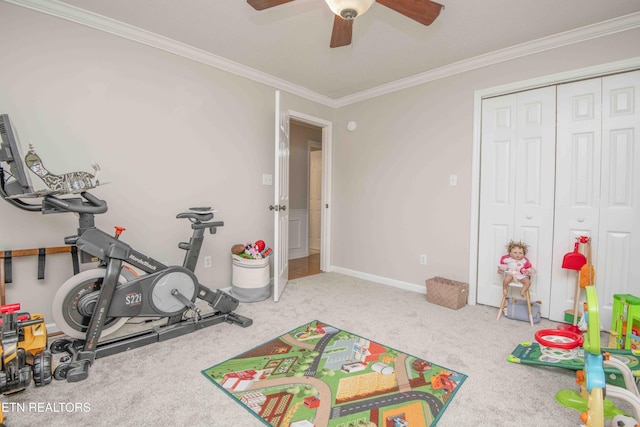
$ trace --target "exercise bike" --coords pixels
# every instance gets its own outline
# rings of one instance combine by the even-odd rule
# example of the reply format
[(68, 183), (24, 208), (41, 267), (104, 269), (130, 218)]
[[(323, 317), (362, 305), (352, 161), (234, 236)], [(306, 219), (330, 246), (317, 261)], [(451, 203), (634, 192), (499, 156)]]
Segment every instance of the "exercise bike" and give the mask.
[[(168, 266), (134, 249), (119, 238), (124, 229), (118, 226), (113, 236), (95, 227), (95, 215), (107, 212), (108, 204), (87, 191), (97, 185), (90, 174), (77, 172), (56, 176), (48, 172), (32, 148), (28, 153), (26, 165), (39, 176), (47, 178), (52, 184), (49, 189), (35, 192), (21, 162), (20, 146), (7, 115), (2, 115), (0, 123), (1, 148), (0, 159), (8, 169), (0, 168), (0, 194), (4, 200), (23, 210), (40, 211), (44, 214), (73, 212), (79, 216), (78, 234), (65, 238), (65, 243), (78, 247), (82, 262), (98, 262), (100, 267), (75, 274), (60, 287), (53, 300), (53, 315), (57, 326), (71, 338), (53, 341), (49, 347), (52, 353), (65, 353), (54, 372), (54, 378), (74, 382), (86, 379), (94, 359), (180, 336), (210, 326), (224, 322), (246, 327), (252, 325), (252, 319), (233, 313), (240, 301), (220, 290), (212, 290), (199, 283), (194, 273), (206, 230), (213, 234), (224, 225), (223, 221), (212, 221), (215, 212), (208, 208), (192, 208), (176, 216), (190, 220), (193, 232), (189, 242), (182, 242), (177, 246), (186, 251), (182, 266)], [(153, 328), (109, 340), (100, 341), (101, 337), (111, 334), (121, 328), (131, 318), (156, 319)], [(211, 311), (204, 313), (195, 303), (198, 298), (207, 303)], [(71, 194), (80, 197), (64, 198), (59, 196)], [(33, 198), (41, 198), (41, 203), (32, 203)]]
[[(124, 229), (118, 227), (114, 237), (96, 228), (86, 230), (79, 236), (66, 237), (65, 243), (76, 245), (81, 252), (98, 259), (105, 267), (83, 271), (67, 280), (56, 293), (53, 300), (53, 316), (57, 326), (75, 340), (63, 339), (52, 342), (50, 348), (53, 353), (67, 352), (71, 357), (55, 369), (54, 378), (73, 382), (85, 379), (93, 359), (176, 337), (222, 322), (227, 322), (246, 327), (252, 325), (252, 320), (232, 312), (239, 304), (238, 300), (219, 290), (212, 290), (200, 284), (194, 273), (206, 229), (212, 234), (225, 224), (221, 221), (210, 221), (215, 214), (207, 209), (197, 208), (178, 214), (177, 218), (190, 219), (193, 232), (190, 241), (180, 243), (179, 248), (186, 250), (183, 266), (167, 266), (136, 250), (118, 238)], [(164, 323), (151, 329), (98, 343), (100, 337), (112, 334), (125, 324), (131, 318), (162, 318)], [(205, 301), (213, 311), (206, 314), (195, 304), (196, 298)], [(145, 273), (137, 277), (134, 269), (124, 268), (126, 263)]]

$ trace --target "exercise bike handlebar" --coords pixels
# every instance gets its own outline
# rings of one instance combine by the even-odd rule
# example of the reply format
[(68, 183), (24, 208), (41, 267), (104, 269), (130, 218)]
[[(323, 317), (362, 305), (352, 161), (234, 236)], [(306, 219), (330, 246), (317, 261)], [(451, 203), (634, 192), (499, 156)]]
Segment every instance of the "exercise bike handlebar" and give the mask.
[(77, 213), (96, 214), (101, 214), (107, 212), (108, 208), (107, 202), (100, 199), (88, 192), (83, 192), (79, 194), (89, 203), (82, 202), (77, 204), (73, 199), (62, 199), (51, 195), (43, 197), (47, 204), (52, 205), (60, 210)]
[[(107, 212), (108, 208), (107, 202), (98, 198), (90, 193), (85, 191), (80, 193), (81, 196), (85, 201), (78, 199), (63, 199), (51, 194), (38, 195), (35, 197), (42, 197), (42, 203), (28, 203), (18, 196), (12, 196), (8, 194), (4, 187), (4, 185), (0, 185), (0, 195), (5, 201), (23, 210), (32, 211), (43, 211), (49, 207), (54, 207), (64, 212), (68, 212), (92, 214), (101, 214)], [(4, 182), (0, 182), (0, 184), (4, 184)], [(25, 198), (29, 197), (25, 195)]]
[(43, 208), (41, 204), (34, 205), (36, 204), (30, 204), (23, 201), (19, 199), (13, 199), (6, 197), (3, 193), (3, 198), (9, 203), (21, 209), (29, 211), (39, 211)]

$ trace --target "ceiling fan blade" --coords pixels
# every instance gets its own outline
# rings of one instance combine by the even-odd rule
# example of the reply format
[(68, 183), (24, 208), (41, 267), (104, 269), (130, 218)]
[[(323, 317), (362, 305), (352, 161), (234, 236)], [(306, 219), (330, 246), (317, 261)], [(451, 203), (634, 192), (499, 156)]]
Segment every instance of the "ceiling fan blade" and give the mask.
[(338, 15), (334, 15), (334, 21), (330, 45), (331, 48), (339, 47), (349, 45), (351, 44), (352, 36), (353, 20), (344, 19)]
[(247, 3), (257, 10), (262, 10), (281, 5), (288, 2), (292, 1), (294, 0), (247, 0)]
[(375, 0), (379, 3), (407, 17), (427, 26), (431, 24), (439, 15), (444, 6), (441, 4), (428, 0)]

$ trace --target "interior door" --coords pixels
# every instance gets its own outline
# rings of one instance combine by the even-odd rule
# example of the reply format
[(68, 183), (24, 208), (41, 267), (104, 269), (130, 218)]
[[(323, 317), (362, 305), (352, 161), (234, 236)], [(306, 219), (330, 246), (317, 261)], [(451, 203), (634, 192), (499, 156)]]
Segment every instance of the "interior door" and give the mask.
[(600, 220), (598, 234), (598, 249), (593, 252), (596, 268), (596, 286), (599, 298), (601, 323), (608, 331), (611, 326), (613, 303), (613, 295), (617, 293), (639, 295), (640, 271), (634, 266), (634, 261), (640, 258), (640, 181), (639, 177), (640, 171), (640, 71), (636, 71), (603, 78), (602, 171), (601, 175)]
[(288, 282), (288, 249), (289, 197), (289, 168), (290, 146), (289, 136), (290, 126), (290, 117), (289, 110), (282, 105), (281, 92), (277, 89), (275, 97), (275, 161), (274, 194), (275, 205), (270, 206), (274, 213), (274, 301), (278, 301)]
[(637, 296), (637, 285), (640, 275), (632, 262), (640, 256), (640, 219), (637, 207), (640, 203), (640, 183), (636, 176), (640, 170), (640, 113), (640, 72), (636, 71), (563, 85), (558, 88), (558, 156), (564, 159), (557, 172), (556, 229), (551, 320), (563, 320), (563, 310), (573, 306), (574, 293), (577, 277), (577, 272), (561, 268), (563, 254), (571, 250), (575, 236), (586, 235), (591, 237), (592, 259), (596, 275), (595, 282), (599, 300), (601, 326), (606, 330), (611, 326), (613, 295), (617, 293), (631, 293)]
[(555, 135), (555, 87), (549, 87), (535, 90), (483, 100), (481, 163), (482, 175), (481, 181), (478, 268), (478, 303), (498, 306), (502, 296), (502, 275), (497, 273), (497, 267), (500, 256), (506, 253), (506, 244), (511, 240), (521, 240), (530, 246), (527, 255), (538, 272), (532, 277), (531, 298), (542, 301), (541, 311), (543, 316), (548, 316), (549, 307), (551, 258), (550, 251), (553, 235), (553, 226)]
[(554, 285), (552, 289), (550, 320), (564, 321), (564, 310), (573, 308), (579, 278), (577, 271), (562, 268), (564, 256), (573, 250), (578, 236), (593, 236), (592, 247), (597, 244), (595, 236), (599, 221), (601, 123), (601, 79), (592, 79), (558, 86), (557, 101), (558, 118), (557, 123), (557, 152), (558, 164), (556, 175), (555, 232), (553, 248), (554, 257), (552, 279)]

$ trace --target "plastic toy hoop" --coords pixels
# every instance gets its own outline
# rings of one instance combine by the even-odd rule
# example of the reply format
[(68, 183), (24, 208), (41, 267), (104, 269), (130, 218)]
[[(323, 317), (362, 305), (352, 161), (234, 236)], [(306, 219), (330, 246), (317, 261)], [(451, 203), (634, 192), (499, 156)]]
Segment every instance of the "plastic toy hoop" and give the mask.
[(566, 350), (570, 350), (582, 346), (584, 340), (583, 336), (574, 332), (568, 330), (552, 329), (544, 329), (536, 331), (535, 338), (541, 345), (552, 348), (557, 348)]
[[(571, 350), (567, 350), (547, 347), (543, 345), (540, 345), (541, 357), (540, 355), (539, 360), (551, 363), (557, 363), (563, 361), (568, 361), (576, 359), (580, 356), (580, 348), (575, 348)], [(553, 338), (559, 338), (558, 336)]]

